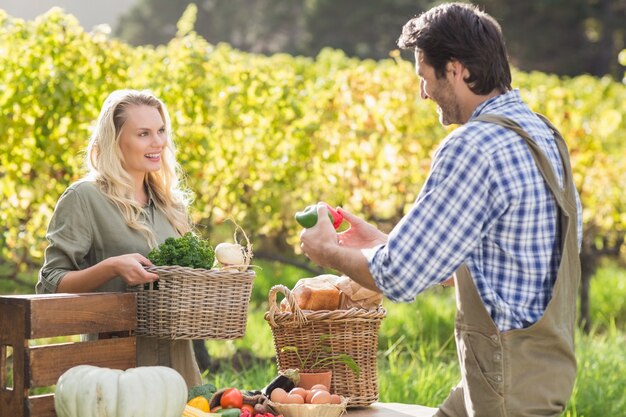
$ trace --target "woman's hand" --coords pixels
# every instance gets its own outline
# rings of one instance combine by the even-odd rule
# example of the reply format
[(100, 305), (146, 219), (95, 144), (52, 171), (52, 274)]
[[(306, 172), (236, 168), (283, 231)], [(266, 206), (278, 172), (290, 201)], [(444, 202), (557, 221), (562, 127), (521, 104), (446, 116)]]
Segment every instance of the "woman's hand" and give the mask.
[(142, 266), (153, 266), (152, 262), (142, 255), (137, 253), (133, 253), (109, 258), (103, 262), (109, 263), (116, 276), (121, 277), (127, 284), (132, 286), (152, 282), (158, 279), (158, 274), (148, 272)]
[(153, 265), (150, 261), (139, 253), (134, 253), (108, 258), (86, 269), (67, 272), (60, 281), (57, 287), (57, 292), (72, 293), (81, 293), (95, 291), (100, 287), (112, 279), (118, 276), (122, 278), (127, 284), (132, 286), (155, 281), (159, 278), (157, 274), (147, 272), (143, 267)]
[(337, 210), (350, 225), (350, 228), (343, 232), (338, 234), (338, 241), (340, 245), (347, 247), (361, 249), (371, 248), (387, 242), (388, 236), (379, 230), (374, 226), (366, 222), (360, 218), (339, 207)]

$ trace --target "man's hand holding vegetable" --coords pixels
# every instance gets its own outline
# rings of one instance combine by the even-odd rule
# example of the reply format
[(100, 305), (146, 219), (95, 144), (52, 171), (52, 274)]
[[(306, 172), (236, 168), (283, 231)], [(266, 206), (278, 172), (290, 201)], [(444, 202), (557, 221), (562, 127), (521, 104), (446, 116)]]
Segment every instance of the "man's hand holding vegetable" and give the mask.
[(325, 204), (321, 203), (317, 205), (318, 221), (315, 225), (302, 231), (300, 236), (301, 248), (307, 257), (320, 266), (337, 270), (345, 274), (364, 287), (376, 291), (380, 291), (376, 285), (369, 270), (366, 253), (373, 248), (386, 242), (387, 236), (372, 225), (344, 210), (339, 207), (338, 211), (350, 225), (349, 229), (341, 233), (337, 234), (328, 217), (328, 209)]

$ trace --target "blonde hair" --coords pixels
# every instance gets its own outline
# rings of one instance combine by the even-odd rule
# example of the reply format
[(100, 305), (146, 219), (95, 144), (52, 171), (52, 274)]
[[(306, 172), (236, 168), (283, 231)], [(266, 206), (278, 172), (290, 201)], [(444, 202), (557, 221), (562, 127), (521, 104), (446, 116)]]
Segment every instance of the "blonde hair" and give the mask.
[(182, 171), (176, 159), (176, 150), (172, 139), (170, 118), (164, 103), (147, 90), (140, 91), (124, 89), (112, 92), (105, 100), (87, 148), (86, 163), (88, 170), (87, 178), (95, 182), (100, 189), (120, 210), (128, 226), (144, 234), (150, 247), (154, 247), (158, 244), (152, 230), (140, 221), (143, 208), (134, 198), (134, 183), (132, 178), (123, 166), (124, 157), (119, 146), (119, 139), (122, 128), (128, 117), (128, 109), (133, 106), (144, 105), (152, 107), (158, 110), (165, 125), (167, 140), (161, 156), (161, 170), (147, 173), (144, 180), (150, 190), (155, 206), (162, 211), (177, 232), (183, 234), (192, 229), (188, 213), (190, 193), (181, 186)]

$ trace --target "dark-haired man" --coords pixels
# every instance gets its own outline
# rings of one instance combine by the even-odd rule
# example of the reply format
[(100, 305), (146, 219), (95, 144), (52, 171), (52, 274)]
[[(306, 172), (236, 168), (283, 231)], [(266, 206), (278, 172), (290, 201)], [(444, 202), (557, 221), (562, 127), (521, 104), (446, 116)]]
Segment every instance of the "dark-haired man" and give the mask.
[[(433, 159), (431, 171), (412, 208), (388, 236), (347, 211), (339, 209), (352, 226), (347, 231), (336, 235), (330, 223), (323, 221), (301, 233), (301, 247), (309, 258), (320, 265), (341, 271), (367, 287), (381, 291), (391, 300), (411, 302), (418, 293), (453, 276), (457, 299), (456, 342), (463, 379), (437, 411), (436, 416), (559, 416), (572, 392), (576, 371), (574, 340), (576, 290), (580, 274), (578, 252), (582, 235), (580, 202), (573, 183), (567, 149), (557, 130), (546, 120), (532, 112), (511, 85), (511, 75), (501, 28), (493, 18), (468, 3), (442, 4), (409, 21), (403, 29), (398, 46), (414, 50), (421, 97), (435, 101), (442, 125), (462, 124), (442, 141)], [(318, 205), (318, 218), (326, 219), (326, 207)]]

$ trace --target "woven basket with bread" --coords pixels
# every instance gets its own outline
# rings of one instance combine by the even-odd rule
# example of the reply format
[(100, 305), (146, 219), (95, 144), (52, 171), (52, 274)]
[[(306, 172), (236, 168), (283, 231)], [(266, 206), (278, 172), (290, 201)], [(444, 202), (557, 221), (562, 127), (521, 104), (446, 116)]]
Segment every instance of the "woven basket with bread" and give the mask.
[[(300, 362), (293, 349), (282, 349), (286, 347), (295, 347), (302, 357), (310, 352), (314, 356), (346, 354), (354, 360), (360, 369), (359, 377), (342, 362), (332, 362), (328, 367), (333, 371), (330, 391), (348, 398), (348, 407), (367, 406), (378, 400), (377, 363), (378, 331), (387, 311), (381, 306), (382, 296), (376, 292), (365, 289), (347, 277), (341, 277), (333, 275), (322, 275), (318, 277), (301, 279), (292, 290), (282, 285), (273, 286), (269, 293), (269, 311), (264, 315), (272, 330), (279, 371), (300, 367)], [(330, 350), (315, 351), (320, 348), (318, 341), (322, 338), (328, 340)], [(279, 305), (277, 301), (278, 294), (284, 294), (284, 299)]]

